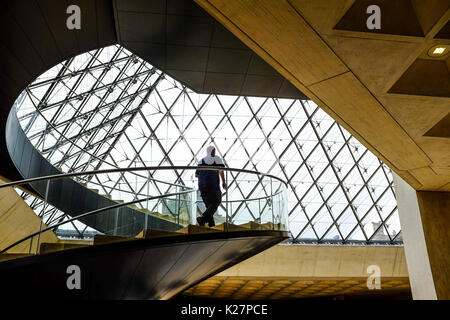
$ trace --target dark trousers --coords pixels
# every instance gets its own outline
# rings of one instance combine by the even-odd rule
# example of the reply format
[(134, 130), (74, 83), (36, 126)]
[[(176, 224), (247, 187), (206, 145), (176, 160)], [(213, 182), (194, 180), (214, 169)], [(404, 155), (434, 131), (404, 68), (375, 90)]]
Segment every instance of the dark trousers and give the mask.
[(206, 209), (203, 214), (201, 219), (203, 223), (207, 223), (211, 227), (215, 225), (214, 219), (213, 216), (217, 210), (221, 202), (221, 199), (222, 195), (220, 190), (200, 190), (201, 196), (206, 208)]

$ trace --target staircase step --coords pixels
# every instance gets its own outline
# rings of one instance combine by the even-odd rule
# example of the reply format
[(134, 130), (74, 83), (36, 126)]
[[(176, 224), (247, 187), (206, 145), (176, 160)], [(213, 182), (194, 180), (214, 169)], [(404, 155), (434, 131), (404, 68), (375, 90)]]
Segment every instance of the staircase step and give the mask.
[(214, 218), (216, 225), (218, 225), (222, 223), (225, 223), (226, 219), (225, 217), (215, 215)]
[(177, 232), (184, 234), (191, 234), (206, 233), (215, 232), (219, 232), (221, 231), (212, 228), (199, 226), (195, 225), (189, 225), (181, 229), (177, 230)]
[(243, 227), (252, 230), (279, 230), (281, 229), (281, 225), (279, 223), (273, 224), (272, 222), (268, 222), (261, 224), (251, 221), (249, 222), (238, 225), (241, 227)]
[(14, 254), (2, 253), (4, 254), (0, 254), (0, 261), (3, 261), (16, 259), (29, 256), (32, 256), (32, 254), (26, 254), (18, 253)]
[[(143, 238), (147, 239), (154, 238), (172, 236), (178, 236), (182, 235), (181, 233), (177, 232), (166, 231), (162, 230), (150, 229), (145, 229), (147, 230), (143, 231), (137, 235), (137, 238)], [(145, 234), (145, 236), (142, 235)]]
[(261, 225), (261, 227), (262, 230), (279, 230), (281, 229), (281, 225), (280, 223), (276, 224), (271, 223), (273, 222), (268, 222)]
[(108, 235), (103, 235), (99, 234), (94, 236), (94, 245), (107, 244), (107, 243), (122, 242), (124, 241), (137, 240), (134, 238), (120, 236)]
[(216, 230), (223, 231), (227, 231), (231, 232), (236, 231), (248, 231), (249, 229), (244, 227), (228, 223), (223, 223), (212, 227), (212, 228)]
[(274, 224), (271, 222), (267, 222), (263, 224), (259, 224), (252, 221), (242, 224), (238, 225), (241, 227), (244, 227), (251, 230), (280, 230), (281, 226), (278, 222), (278, 224)]
[(40, 254), (48, 253), (53, 252), (60, 251), (77, 248), (86, 247), (91, 246), (86, 244), (87, 245), (76, 243), (45, 243), (45, 242), (40, 244)]
[(128, 206), (135, 210), (138, 210), (140, 208), (134, 204), (132, 204)]
[(252, 221), (242, 224), (238, 225), (241, 227), (243, 227), (250, 230), (259, 230), (261, 229), (261, 225)]

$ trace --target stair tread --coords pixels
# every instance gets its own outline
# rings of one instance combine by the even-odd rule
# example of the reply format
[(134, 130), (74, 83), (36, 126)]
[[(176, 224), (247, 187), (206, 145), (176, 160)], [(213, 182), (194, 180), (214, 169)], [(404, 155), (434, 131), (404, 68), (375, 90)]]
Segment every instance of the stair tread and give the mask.
[(104, 244), (117, 242), (121, 242), (126, 241), (135, 240), (135, 238), (121, 236), (109, 235), (103, 235), (99, 234), (94, 236), (94, 245)]
[(251, 230), (279, 230), (280, 228), (280, 224), (273, 224), (272, 222), (268, 222), (261, 224), (251, 221), (243, 224), (239, 224), (239, 226), (247, 228)]
[(6, 253), (2, 253), (4, 254), (0, 254), (0, 261), (3, 261), (16, 259), (29, 256), (31, 256), (34, 254), (16, 253), (10, 253), (12, 254)]
[(220, 230), (214, 229), (212, 228), (199, 226), (190, 224), (190, 225), (187, 226), (181, 229), (177, 230), (177, 232), (185, 234), (196, 234), (201, 233), (216, 232), (220, 232)]
[[(182, 235), (181, 233), (177, 232), (161, 230), (153, 229), (145, 229), (147, 230), (143, 231), (137, 235), (137, 238), (143, 238), (147, 239), (154, 238), (172, 236), (177, 236)], [(144, 235), (145, 233), (145, 237)]]
[(261, 229), (266, 230), (279, 230), (281, 226), (280, 223), (276, 224), (275, 224), (271, 222), (267, 222), (263, 224), (261, 224)]
[(40, 244), (40, 248), (39, 252), (42, 254), (43, 253), (47, 253), (71, 249), (78, 248), (91, 246), (91, 244), (67, 243), (69, 242), (60, 242), (52, 243), (44, 242)]
[(252, 221), (242, 224), (239, 224), (240, 227), (244, 227), (244, 228), (252, 230), (259, 229), (261, 225)]
[(238, 225), (227, 223), (224, 223), (211, 227), (216, 230), (225, 231), (230, 231), (228, 232), (237, 231), (248, 231), (249, 229), (245, 227)]

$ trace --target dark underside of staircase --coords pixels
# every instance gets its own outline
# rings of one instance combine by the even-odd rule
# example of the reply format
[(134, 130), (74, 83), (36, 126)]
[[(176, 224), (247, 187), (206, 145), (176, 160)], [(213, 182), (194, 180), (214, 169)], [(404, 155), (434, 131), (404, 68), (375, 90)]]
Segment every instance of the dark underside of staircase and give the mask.
[[(119, 241), (19, 258), (0, 263), (0, 281), (2, 288), (0, 296), (4, 298), (39, 299), (169, 299), (192, 286), (288, 238), (288, 232), (267, 230), (247, 230), (249, 231), (210, 232)], [(68, 289), (67, 280), (72, 274), (67, 272), (68, 266), (75, 265), (80, 268), (80, 289)]]

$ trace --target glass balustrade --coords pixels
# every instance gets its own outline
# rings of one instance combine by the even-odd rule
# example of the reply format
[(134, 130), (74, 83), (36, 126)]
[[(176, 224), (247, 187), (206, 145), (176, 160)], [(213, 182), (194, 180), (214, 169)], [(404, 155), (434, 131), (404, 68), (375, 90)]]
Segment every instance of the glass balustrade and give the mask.
[[(38, 223), (28, 225), (29, 235), (3, 249), (2, 254), (38, 254), (116, 241), (171, 236), (189, 235), (200, 232), (230, 232), (256, 230), (288, 231), (288, 225), (286, 199), (286, 184), (278, 178), (253, 171), (228, 168), (223, 168), (227, 185), (222, 191), (222, 201), (214, 217), (215, 227), (199, 227), (195, 219), (203, 213), (205, 206), (197, 188), (169, 183), (160, 180), (152, 179), (150, 172), (160, 171), (189, 170), (195, 171), (197, 167), (178, 167), (149, 167), (105, 170), (80, 173), (64, 174), (48, 177), (36, 178), (0, 185), (0, 188), (12, 187), (27, 184), (41, 194), (45, 205), (51, 205), (65, 212), (64, 219), (46, 226), (40, 218)], [(117, 183), (119, 175), (133, 175), (135, 185), (127, 187)], [(92, 177), (107, 175), (110, 182), (100, 185)], [(94, 231), (87, 234), (80, 232), (87, 227)], [(202, 170), (217, 170), (218, 168), (202, 167)], [(71, 237), (57, 237), (62, 234), (71, 234)], [(105, 177), (96, 180), (106, 181)], [(140, 190), (137, 193), (130, 190)]]

